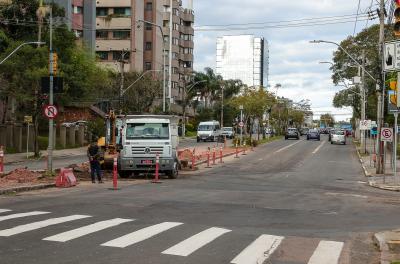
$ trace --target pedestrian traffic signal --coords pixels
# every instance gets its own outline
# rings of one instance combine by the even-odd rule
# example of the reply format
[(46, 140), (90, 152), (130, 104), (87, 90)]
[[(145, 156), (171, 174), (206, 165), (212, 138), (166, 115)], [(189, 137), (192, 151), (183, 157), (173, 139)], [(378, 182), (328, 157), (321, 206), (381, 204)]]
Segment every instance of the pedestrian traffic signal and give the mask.
[(394, 35), (396, 36), (400, 36), (400, 0), (395, 0), (395, 4), (394, 19)]

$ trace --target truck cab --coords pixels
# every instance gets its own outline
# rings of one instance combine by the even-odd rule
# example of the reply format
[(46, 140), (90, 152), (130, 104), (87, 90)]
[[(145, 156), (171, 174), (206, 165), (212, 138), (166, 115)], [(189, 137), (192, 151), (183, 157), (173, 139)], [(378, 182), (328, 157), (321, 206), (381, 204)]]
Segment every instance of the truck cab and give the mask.
[(177, 156), (178, 136), (178, 127), (177, 122), (178, 118), (171, 116), (126, 116), (123, 121), (123, 124), (121, 140), (122, 144), (118, 161), (118, 171), (121, 178), (128, 177), (131, 173), (138, 174), (142, 172), (153, 172), (155, 168), (157, 154), (159, 157), (159, 171), (169, 176), (169, 178), (176, 178), (178, 175), (179, 161)]

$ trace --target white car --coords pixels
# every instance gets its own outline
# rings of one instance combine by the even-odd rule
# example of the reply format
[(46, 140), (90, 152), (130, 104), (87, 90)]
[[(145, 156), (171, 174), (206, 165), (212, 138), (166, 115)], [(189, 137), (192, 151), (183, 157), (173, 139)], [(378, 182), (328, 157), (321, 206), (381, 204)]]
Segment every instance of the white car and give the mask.
[(222, 136), (226, 136), (228, 138), (233, 139), (235, 135), (235, 131), (234, 131), (233, 127), (223, 127), (222, 132)]
[(345, 131), (341, 130), (335, 130), (331, 135), (331, 144), (341, 144), (346, 145), (346, 136)]
[(217, 121), (209, 121), (207, 122), (200, 122), (197, 132), (197, 142), (210, 140), (211, 141), (215, 142), (221, 139), (221, 132), (220, 123)]

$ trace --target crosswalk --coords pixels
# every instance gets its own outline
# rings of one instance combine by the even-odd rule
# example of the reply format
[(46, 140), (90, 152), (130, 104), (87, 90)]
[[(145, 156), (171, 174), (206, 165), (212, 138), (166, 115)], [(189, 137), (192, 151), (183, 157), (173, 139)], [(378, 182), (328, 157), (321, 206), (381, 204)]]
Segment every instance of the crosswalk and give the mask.
[[(100, 221), (92, 220), (97, 217), (88, 215), (74, 214), (58, 217), (52, 217), (42, 220), (18, 225), (4, 229), (0, 229), (0, 241), (6, 238), (52, 226), (58, 225), (84, 219), (87, 219), (93, 223), (66, 231), (43, 238), (41, 240), (57, 243), (61, 243), (72, 242), (80, 238), (135, 221), (137, 219), (115, 218)], [(160, 252), (160, 258), (164, 255), (174, 256), (178, 258), (189, 258), (192, 254), (204, 251), (211, 245), (219, 244), (224, 236), (234, 234), (235, 230), (226, 229), (221, 227), (210, 227), (190, 236)], [(254, 240), (242, 249), (238, 250), (230, 262), (232, 264), (253, 264), (262, 263), (273, 258), (276, 250), (283, 246), (286, 237), (267, 234), (261, 234), (257, 237), (254, 237)], [(127, 234), (114, 238), (99, 245), (104, 247), (124, 249), (149, 239), (155, 239), (164, 232), (179, 232), (179, 228), (185, 223), (177, 222), (161, 222), (161, 223), (144, 227), (138, 230), (128, 230)], [(321, 240), (316, 247), (310, 250), (310, 258), (306, 264), (339, 264), (344, 245), (343, 242), (325, 240)], [(20, 221), (24, 221), (30, 217), (45, 217), (52, 213), (43, 211), (19, 212), (14, 212), (9, 209), (0, 209), (0, 222), (20, 218)]]

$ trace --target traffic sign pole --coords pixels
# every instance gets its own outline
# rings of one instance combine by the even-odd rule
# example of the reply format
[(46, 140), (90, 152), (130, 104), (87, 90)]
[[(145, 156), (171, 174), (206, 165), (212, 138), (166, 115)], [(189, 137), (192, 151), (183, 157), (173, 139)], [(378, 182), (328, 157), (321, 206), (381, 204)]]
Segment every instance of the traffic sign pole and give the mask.
[[(52, 7), (50, 7), (50, 55), (50, 65), (49, 69), (50, 77), (49, 98), (49, 105), (51, 106), (54, 104), (53, 99), (53, 80), (54, 82), (53, 76), (54, 72), (53, 70), (54, 62), (52, 36), (53, 32), (53, 24)], [(53, 140), (54, 132), (54, 125), (53, 118), (49, 118), (49, 125), (48, 146), (48, 160), (47, 169), (50, 174), (52, 174), (53, 168), (53, 150), (54, 138)]]
[(395, 130), (394, 137), (394, 146), (393, 150), (394, 150), (393, 156), (394, 160), (394, 169), (393, 167), (394, 173), (394, 183), (396, 184), (398, 183), (397, 174), (397, 140), (398, 126), (397, 128), (398, 120), (398, 113), (394, 113), (395, 123), (394, 132)]

